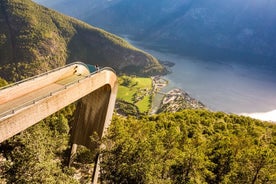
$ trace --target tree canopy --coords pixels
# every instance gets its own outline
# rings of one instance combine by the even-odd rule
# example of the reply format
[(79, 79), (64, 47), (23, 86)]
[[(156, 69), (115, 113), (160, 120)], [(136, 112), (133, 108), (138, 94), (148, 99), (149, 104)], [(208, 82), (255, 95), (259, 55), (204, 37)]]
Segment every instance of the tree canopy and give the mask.
[[(212, 112), (205, 110), (186, 110), (175, 113), (162, 113), (158, 115), (135, 117), (123, 117), (115, 115), (106, 135), (101, 141), (104, 149), (100, 149), (101, 169), (100, 179), (104, 183), (233, 183), (275, 183), (276, 179), (276, 128), (275, 124), (264, 122), (246, 117), (226, 114), (221, 112)], [(0, 182), (15, 183), (81, 183), (90, 181), (92, 165), (96, 152), (85, 149), (78, 150), (76, 162), (70, 169), (65, 165), (69, 155), (69, 132), (75, 106), (72, 105), (55, 114), (0, 145)], [(84, 168), (88, 168), (89, 172), (83, 173)]]
[(108, 183), (272, 183), (276, 181), (276, 149), (275, 144), (276, 126), (272, 124), (263, 122), (245, 117), (217, 112), (216, 113), (204, 110), (186, 110), (181, 112), (163, 114), (151, 116), (146, 116), (140, 119), (115, 117), (104, 143), (107, 149), (103, 150), (102, 155), (102, 171), (101, 176), (102, 180)]

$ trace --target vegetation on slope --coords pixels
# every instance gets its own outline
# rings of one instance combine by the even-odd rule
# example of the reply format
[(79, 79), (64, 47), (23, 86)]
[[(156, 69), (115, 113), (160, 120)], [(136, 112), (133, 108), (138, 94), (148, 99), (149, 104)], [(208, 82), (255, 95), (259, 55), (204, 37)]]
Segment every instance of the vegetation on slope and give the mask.
[(65, 164), (68, 157), (67, 151), (69, 148), (69, 129), (70, 131), (69, 123), (72, 117), (75, 107), (73, 106), (68, 106), (67, 108), (49, 117), (37, 124), (29, 128), (25, 131), (0, 144), (0, 183), (63, 183), (78, 183), (73, 177), (73, 168), (68, 168)]
[[(118, 90), (117, 99), (119, 99), (121, 103), (126, 102), (134, 105), (138, 107), (139, 111), (138, 113), (137, 111), (136, 116), (140, 112), (142, 113), (146, 113), (150, 110), (151, 106), (152, 90), (152, 80), (149, 78), (133, 77), (124, 75), (119, 78), (119, 81), (120, 85)], [(125, 114), (129, 114), (136, 115), (132, 113), (132, 112), (125, 112)], [(129, 110), (125, 109), (125, 111)], [(126, 103), (123, 104), (127, 105)], [(127, 108), (130, 106), (128, 105), (129, 106), (125, 108)], [(119, 108), (122, 109), (122, 108), (123, 107)]]
[(8, 82), (0, 77), (0, 88), (4, 86), (8, 85)]
[[(219, 112), (215, 113), (205, 110), (187, 110), (176, 113), (164, 113), (152, 116), (145, 116), (138, 119), (133, 117), (124, 118), (119, 116), (114, 117), (107, 136), (102, 141), (106, 149), (101, 151), (101, 180), (105, 183), (272, 183), (276, 181), (276, 125), (245, 117), (234, 115), (229, 115)], [(80, 183), (88, 182), (91, 178), (91, 164), (94, 160), (95, 152), (78, 151), (78, 157), (71, 168), (67, 168), (66, 163), (69, 153), (68, 139), (70, 123), (73, 117), (74, 106), (69, 106), (61, 112), (57, 113), (5, 142), (0, 144), (0, 182), (15, 183)], [(80, 173), (80, 169), (90, 168), (88, 172)]]
[(152, 116), (146, 116), (140, 119), (131, 117), (127, 118), (115, 117), (109, 131), (107, 138), (104, 142), (107, 147), (102, 154), (102, 163), (101, 180), (107, 183), (218, 183), (274, 183), (276, 180), (276, 127), (274, 124), (264, 123), (260, 121), (234, 115), (229, 115), (219, 112), (215, 113), (204, 110), (186, 110), (182, 112), (169, 113)]
[(112, 34), (79, 21), (38, 5), (29, 0), (2, 0), (0, 3), (0, 62), (1, 66), (0, 71), (0, 76), (9, 81), (14, 81), (37, 74), (56, 67), (64, 65), (66, 63), (78, 60), (91, 64), (98, 64), (102, 66), (110, 66), (119, 71), (142, 75), (147, 75), (164, 72), (164, 69), (154, 57), (135, 48), (122, 39)]

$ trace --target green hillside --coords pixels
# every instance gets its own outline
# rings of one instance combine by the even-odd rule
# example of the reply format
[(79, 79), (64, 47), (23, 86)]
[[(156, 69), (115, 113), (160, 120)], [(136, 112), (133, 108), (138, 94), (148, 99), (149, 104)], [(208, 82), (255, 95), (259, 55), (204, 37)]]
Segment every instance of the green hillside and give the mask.
[(140, 75), (148, 75), (165, 72), (165, 70), (154, 57), (130, 45), (122, 39), (112, 34), (56, 12), (36, 4), (30, 0), (0, 0), (0, 62), (1, 66), (0, 71), (0, 77), (12, 81), (20, 80), (25, 77), (31, 76), (76, 60), (91, 64), (98, 64), (101, 66), (111, 66), (116, 70), (122, 72)]
[(212, 112), (204, 110), (185, 110), (185, 111), (174, 113), (164, 113), (159, 115), (147, 116), (138, 119), (131, 117), (127, 118), (115, 117), (110, 127), (108, 136), (104, 142), (107, 147), (102, 156), (102, 181), (109, 183), (150, 183), (201, 184), (205, 183), (214, 184), (220, 184), (224, 183), (233, 184), (241, 184), (276, 183), (276, 125), (245, 117), (234, 115), (230, 115), (220, 112)]
[[(158, 115), (146, 116), (140, 118), (115, 116), (109, 129), (108, 135), (102, 142), (107, 149), (99, 151), (102, 155), (101, 170), (101, 182), (106, 183), (206, 183), (211, 183), (215, 184), (224, 183), (234, 184), (239, 183), (249, 184), (266, 183), (276, 183), (276, 125), (245, 117), (218, 112), (216, 113), (204, 110), (186, 110), (178, 113), (163, 113)], [(69, 155), (69, 128), (71, 123), (74, 106), (70, 106), (60, 112), (55, 114), (5, 142), (0, 144), (0, 183), (78, 183), (88, 183), (91, 179), (94, 157), (97, 150), (90, 152), (85, 149), (79, 149), (73, 166), (69, 168), (65, 165)]]
[[(125, 76), (121, 76), (119, 79), (119, 85), (117, 97), (118, 100), (122, 100), (126, 102), (131, 104), (136, 105), (141, 113), (148, 113), (151, 107), (152, 89), (152, 80), (149, 78), (133, 77)], [(127, 108), (123, 110), (127, 111), (129, 109)]]

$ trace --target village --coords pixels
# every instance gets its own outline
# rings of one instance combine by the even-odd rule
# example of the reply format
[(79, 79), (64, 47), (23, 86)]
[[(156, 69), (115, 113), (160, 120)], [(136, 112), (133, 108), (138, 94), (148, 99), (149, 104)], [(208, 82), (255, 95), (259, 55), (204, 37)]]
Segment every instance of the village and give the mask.
[(153, 78), (152, 76), (153, 86), (153, 92), (156, 93), (163, 95), (163, 97), (161, 101), (159, 109), (156, 113), (165, 112), (174, 112), (179, 111), (185, 109), (199, 109), (206, 108), (206, 106), (201, 102), (192, 97), (187, 93), (184, 90), (176, 88), (169, 91), (170, 92), (164, 93), (162, 92), (162, 88), (164, 88), (168, 83), (168, 81), (164, 79), (159, 76), (154, 76)]

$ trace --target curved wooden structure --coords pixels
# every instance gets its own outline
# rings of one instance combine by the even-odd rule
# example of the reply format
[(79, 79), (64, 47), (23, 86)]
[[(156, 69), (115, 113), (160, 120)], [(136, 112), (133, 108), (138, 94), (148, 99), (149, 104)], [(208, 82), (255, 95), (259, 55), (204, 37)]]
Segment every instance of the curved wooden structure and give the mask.
[[(110, 122), (115, 102), (117, 90), (117, 77), (111, 68), (104, 68), (98, 71), (91, 73), (86, 65), (82, 63), (74, 63), (66, 66), (25, 80), (0, 89), (0, 142), (5, 140), (22, 131), (50, 115), (58, 111), (68, 105), (80, 99), (81, 104), (77, 110), (79, 114), (77, 115), (78, 119), (74, 128), (80, 127), (84, 132), (78, 137), (79, 132), (73, 132), (74, 134), (73, 139), (80, 144), (88, 145), (83, 136), (90, 133), (84, 122), (88, 120), (89, 127), (92, 124), (98, 127), (98, 129), (104, 129)], [(101, 135), (101, 131), (97, 131)]]
[(111, 68), (96, 69), (92, 71), (93, 67), (89, 67), (83, 63), (77, 62), (65, 66), (11, 85), (0, 89), (0, 143), (5, 140), (24, 130), (63, 108), (72, 103), (78, 101), (77, 108), (75, 115), (75, 119), (71, 136), (71, 140), (73, 144), (72, 155), (78, 145), (83, 145), (91, 149), (97, 146), (91, 142), (90, 138), (95, 132), (102, 138), (105, 129), (110, 124), (115, 103), (118, 85), (116, 74)]

